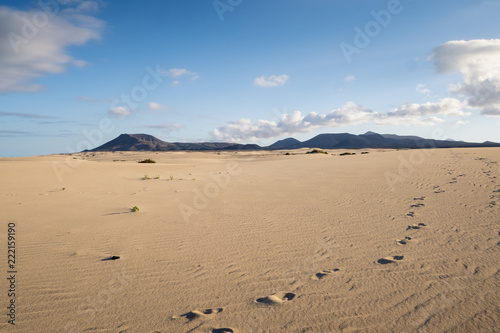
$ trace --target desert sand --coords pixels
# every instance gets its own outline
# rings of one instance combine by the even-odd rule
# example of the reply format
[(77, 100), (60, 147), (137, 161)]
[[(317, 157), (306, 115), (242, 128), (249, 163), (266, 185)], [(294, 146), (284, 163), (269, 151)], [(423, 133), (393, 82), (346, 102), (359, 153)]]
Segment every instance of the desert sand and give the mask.
[[(8, 279), (1, 278), (0, 289), (3, 311), (0, 332), (431, 332), (497, 332), (500, 325), (500, 222), (500, 188), (499, 177), (500, 148), (472, 149), (402, 150), (369, 150), (370, 154), (339, 156), (343, 151), (328, 150), (328, 154), (303, 154), (307, 150), (271, 152), (142, 152), (88, 153), (0, 159), (0, 193), (2, 202), (1, 265), (7, 278), (7, 223), (16, 224), (16, 326), (8, 324)], [(156, 160), (156, 164), (137, 164), (146, 157)]]

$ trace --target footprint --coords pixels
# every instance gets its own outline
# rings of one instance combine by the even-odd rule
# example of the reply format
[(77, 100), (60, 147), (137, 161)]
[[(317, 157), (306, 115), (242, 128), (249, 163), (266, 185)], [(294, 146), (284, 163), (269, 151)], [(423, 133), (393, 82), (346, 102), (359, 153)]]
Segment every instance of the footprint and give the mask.
[(407, 215), (407, 216), (414, 217), (415, 215), (415, 213), (413, 212), (409, 212)]
[(184, 317), (191, 321), (195, 319), (202, 318), (210, 318), (223, 311), (223, 308), (220, 308), (216, 309), (206, 309), (201, 311), (199, 310), (194, 310), (181, 315), (180, 317)]
[(427, 225), (424, 223), (419, 223), (417, 224), (413, 224), (415, 225), (408, 226), (406, 230), (417, 229), (421, 229), (419, 228), (424, 227)]
[(319, 280), (323, 278), (332, 273), (339, 271), (339, 269), (337, 268), (330, 270), (324, 270), (317, 273), (310, 278), (313, 280)]
[(418, 203), (418, 204), (411, 205), (410, 208), (417, 208), (425, 206), (426, 205), (422, 203)]
[(233, 328), (216, 328), (211, 331), (213, 333), (236, 333), (239, 331)]
[(273, 305), (282, 304), (295, 298), (296, 295), (293, 293), (277, 293), (261, 298), (259, 298), (255, 301), (258, 303), (270, 305)]
[(396, 241), (398, 245), (407, 245), (409, 240), (411, 240), (411, 237), (405, 237), (404, 239), (398, 240)]
[(416, 198), (413, 199), (415, 200), (423, 200), (427, 197), (423, 196), (422, 197)]
[(403, 256), (391, 256), (383, 258), (377, 260), (377, 263), (385, 265), (385, 264), (394, 263), (403, 259), (405, 257)]

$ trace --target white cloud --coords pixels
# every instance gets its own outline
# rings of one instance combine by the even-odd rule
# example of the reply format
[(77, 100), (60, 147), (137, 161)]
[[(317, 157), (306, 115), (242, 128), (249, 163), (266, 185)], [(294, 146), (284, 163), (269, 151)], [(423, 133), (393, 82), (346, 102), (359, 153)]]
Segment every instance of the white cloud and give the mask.
[(144, 126), (144, 127), (156, 129), (160, 129), (164, 132), (168, 133), (180, 130), (186, 126), (182, 126), (184, 125), (173, 123), (166, 123), (168, 124), (152, 125), (148, 125)]
[(255, 85), (261, 87), (275, 87), (284, 85), (288, 80), (289, 76), (284, 74), (279, 76), (274, 75), (268, 76), (262, 76), (255, 79), (254, 82)]
[(189, 72), (185, 69), (180, 69), (175, 68), (164, 71), (168, 74), (168, 75), (173, 77), (177, 77), (188, 74)]
[(149, 109), (154, 110), (166, 110), (167, 108), (167, 107), (162, 105), (158, 103), (153, 102), (149, 102), (148, 105)]
[(83, 60), (75, 60), (74, 59), (73, 64), (78, 67), (83, 67), (89, 64), (87, 63), (89, 62), (87, 62)]
[(347, 103), (343, 106), (324, 114), (313, 112), (303, 115), (300, 111), (296, 111), (291, 114), (283, 114), (277, 122), (265, 120), (252, 121), (248, 119), (241, 119), (237, 121), (226, 123), (214, 130), (211, 134), (214, 139), (223, 141), (238, 142), (244, 140), (258, 141), (257, 140), (298, 133), (310, 132), (321, 128), (338, 127), (361, 124), (371, 122), (377, 125), (431, 126), (443, 122), (445, 117), (469, 115), (461, 110), (462, 102), (448, 98), (435, 103), (415, 104), (406, 104), (388, 113), (380, 113), (351, 102)]
[(181, 68), (170, 68), (172, 69), (164, 70), (160, 70), (160, 72), (166, 74), (166, 75), (176, 79), (171, 84), (172, 87), (179, 85), (182, 83), (178, 80), (183, 77), (189, 77), (192, 81), (197, 80), (201, 77), (197, 74), (198, 73), (188, 71), (187, 69)]
[(107, 112), (111, 115), (117, 117), (125, 117), (131, 114), (133, 110), (122, 107), (117, 107), (112, 109), (111, 109)]
[[(71, 15), (60, 11), (57, 15), (53, 12), (45, 12), (40, 9), (36, 10), (23, 11), (0, 6), (0, 35), (5, 37), (0, 40), (0, 93), (20, 91), (25, 92), (32, 92), (42, 90), (42, 86), (33, 82), (37, 77), (64, 72), (67, 65), (74, 60), (67, 52), (67, 48), (74, 45), (83, 45), (90, 40), (100, 38), (100, 31), (104, 25), (104, 22), (93, 17), (80, 14)], [(82, 66), (81, 60), (75, 60), (74, 64)]]
[(402, 117), (409, 116), (425, 116), (432, 115), (455, 116), (467, 116), (471, 114), (463, 111), (463, 108), (467, 106), (467, 104), (456, 99), (452, 98), (444, 98), (436, 103), (432, 102), (428, 102), (423, 104), (407, 103), (392, 111), (387, 114), (389, 117), (396, 116)]
[(100, 8), (99, 2), (97, 1), (83, 1), (79, 0), (75, 1), (65, 1), (57, 0), (61, 3), (65, 3), (69, 5), (74, 5), (79, 4), (74, 8), (67, 8), (63, 10), (63, 12), (68, 13), (90, 13), (97, 12)]
[(424, 84), (418, 84), (416, 88), (416, 92), (417, 91), (424, 94), (428, 96), (430, 95), (430, 90), (426, 88)]
[(352, 82), (356, 80), (356, 77), (353, 75), (351, 75), (344, 78), (345, 83), (346, 82)]
[(480, 109), (482, 114), (500, 116), (500, 39), (490, 39), (492, 40), (478, 39), (480, 40), (458, 41), (451, 41), (443, 44), (436, 48), (430, 59), (434, 61), (438, 73), (460, 72), (463, 76), (464, 82), (454, 86), (451, 91), (462, 96), (466, 97), (469, 107)]
[(188, 71), (187, 69), (175, 68), (171, 68), (173, 69), (163, 70), (163, 72), (170, 76), (174, 78), (185, 76), (189, 76), (192, 78), (191, 79), (195, 80), (199, 78), (199, 76), (197, 73)]
[(455, 125), (458, 126), (464, 125), (469, 123), (469, 121), (459, 120), (455, 122)]

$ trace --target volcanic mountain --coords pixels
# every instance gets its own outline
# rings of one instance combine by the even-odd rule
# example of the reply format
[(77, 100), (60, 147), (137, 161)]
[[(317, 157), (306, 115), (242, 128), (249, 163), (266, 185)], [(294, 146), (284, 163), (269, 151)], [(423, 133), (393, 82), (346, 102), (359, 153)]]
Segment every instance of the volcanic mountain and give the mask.
[(268, 150), (310, 148), (335, 149), (391, 148), (447, 148), (480, 147), (500, 147), (500, 143), (491, 142), (487, 141), (482, 143), (474, 143), (459, 141), (426, 139), (416, 136), (400, 136), (392, 134), (379, 134), (372, 132), (368, 132), (364, 134), (356, 135), (347, 133), (327, 134), (320, 134), (308, 140), (302, 142), (293, 138), (289, 138), (280, 140), (269, 146), (264, 147), (254, 144), (243, 144), (212, 142), (190, 143), (173, 143), (165, 142), (153, 136), (145, 134), (122, 134), (116, 138), (90, 151), (190, 151), (223, 150)]
[(120, 136), (90, 151), (170, 151), (193, 150), (257, 150), (262, 148), (257, 145), (246, 145), (231, 143), (212, 143), (208, 142), (196, 143), (171, 143), (165, 142), (153, 136), (146, 134), (121, 134)]

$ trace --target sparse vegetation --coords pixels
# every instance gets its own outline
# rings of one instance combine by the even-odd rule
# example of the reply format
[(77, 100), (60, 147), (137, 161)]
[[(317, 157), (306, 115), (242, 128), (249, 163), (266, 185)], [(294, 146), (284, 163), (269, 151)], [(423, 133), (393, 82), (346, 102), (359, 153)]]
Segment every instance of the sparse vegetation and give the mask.
[(160, 175), (157, 175), (153, 178), (156, 179), (160, 179)]
[(157, 162), (151, 159), (146, 159), (138, 162), (139, 163), (155, 163)]
[(137, 206), (133, 206), (135, 207), (132, 207), (132, 211), (135, 212), (139, 211), (139, 208)]
[(288, 152), (286, 153), (284, 154), (286, 155), (292, 155)]
[(366, 152), (361, 152), (361, 154), (369, 154), (369, 152), (365, 151)]
[(169, 177), (171, 181), (175, 178), (173, 177), (175, 176), (171, 175)]
[(62, 189), (63, 191), (67, 189), (65, 188), (64, 186)]
[(356, 155), (356, 153), (346, 152), (342, 153), (339, 155), (342, 156)]
[(146, 180), (151, 179), (148, 174), (145, 174), (143, 179)]
[(311, 150), (313, 151), (306, 152), (306, 154), (328, 154), (327, 152), (319, 149), (314, 148), (316, 149)]

